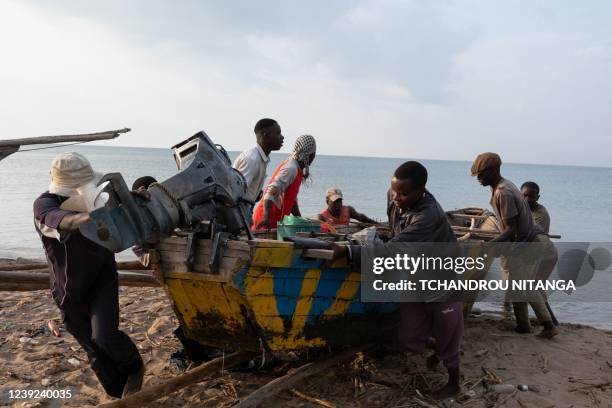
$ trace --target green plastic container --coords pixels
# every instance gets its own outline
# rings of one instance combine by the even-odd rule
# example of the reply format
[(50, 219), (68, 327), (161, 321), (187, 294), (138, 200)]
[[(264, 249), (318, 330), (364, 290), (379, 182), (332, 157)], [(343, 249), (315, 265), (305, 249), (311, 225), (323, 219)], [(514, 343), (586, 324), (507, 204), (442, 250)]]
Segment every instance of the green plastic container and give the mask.
[(295, 236), (299, 232), (320, 232), (320, 223), (304, 218), (291, 215), (286, 215), (281, 222), (277, 222), (277, 239), (282, 241), (284, 237), (291, 237)]

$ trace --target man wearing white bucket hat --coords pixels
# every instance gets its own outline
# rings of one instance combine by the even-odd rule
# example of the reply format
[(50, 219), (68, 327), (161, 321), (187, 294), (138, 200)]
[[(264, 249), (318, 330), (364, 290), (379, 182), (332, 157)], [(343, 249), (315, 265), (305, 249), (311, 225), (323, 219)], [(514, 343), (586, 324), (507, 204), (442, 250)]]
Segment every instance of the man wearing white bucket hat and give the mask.
[(43, 244), (49, 265), (51, 293), (62, 314), (66, 330), (71, 333), (87, 353), (92, 368), (107, 393), (118, 398), (138, 391), (141, 387), (144, 374), (143, 362), (135, 345), (127, 335), (119, 330), (118, 276), (113, 253), (82, 236), (79, 232), (78, 227), (89, 220), (89, 212), (102, 205), (107, 198), (101, 191), (104, 186), (96, 187), (101, 175), (95, 172), (86, 158), (77, 153), (63, 153), (54, 159), (51, 166), (51, 183), (48, 191), (39, 196), (34, 203), (34, 222)]

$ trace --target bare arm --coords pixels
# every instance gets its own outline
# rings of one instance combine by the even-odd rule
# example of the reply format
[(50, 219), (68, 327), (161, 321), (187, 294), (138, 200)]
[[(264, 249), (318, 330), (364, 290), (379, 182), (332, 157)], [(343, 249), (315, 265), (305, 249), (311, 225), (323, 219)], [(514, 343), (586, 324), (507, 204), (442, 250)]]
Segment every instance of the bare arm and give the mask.
[(514, 241), (518, 230), (518, 225), (517, 221), (518, 217), (512, 217), (514, 218), (504, 220), (505, 228), (500, 235), (490, 241), (492, 242), (507, 242)]
[(350, 217), (361, 222), (374, 224), (378, 223), (376, 221), (368, 217), (364, 214), (358, 212), (351, 206), (349, 206)]
[(59, 225), (59, 230), (63, 232), (69, 232), (76, 231), (83, 224), (89, 221), (90, 219), (89, 213), (84, 212), (82, 213), (78, 213), (64, 216), (62, 220)]
[(292, 210), (292, 215), (297, 216), (301, 216), (301, 213), (297, 202), (296, 202)]
[(272, 199), (268, 199), (264, 198), (262, 203), (263, 209), (263, 219), (254, 227), (257, 229), (269, 229), (270, 227), (270, 217), (272, 205), (274, 205), (274, 203)]

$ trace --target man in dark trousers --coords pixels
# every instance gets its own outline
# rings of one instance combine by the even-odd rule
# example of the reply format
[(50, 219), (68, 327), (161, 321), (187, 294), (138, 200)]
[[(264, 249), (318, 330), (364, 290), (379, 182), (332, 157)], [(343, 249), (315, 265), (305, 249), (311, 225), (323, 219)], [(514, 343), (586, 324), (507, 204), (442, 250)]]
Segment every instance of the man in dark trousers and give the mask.
[[(404, 302), (400, 304), (400, 323), (399, 336), (401, 345), (410, 351), (420, 353), (424, 351), (430, 338), (435, 339), (435, 354), (428, 359), (428, 366), (433, 369), (441, 360), (448, 371), (448, 383), (442, 388), (433, 392), (432, 396), (437, 399), (448, 398), (460, 393), (460, 348), (463, 331), (463, 323), (462, 302), (453, 300), (434, 302)], [(396, 169), (391, 180), (391, 188), (388, 195), (388, 215), (392, 238), (390, 242), (442, 242), (457, 243), (456, 237), (449, 224), (445, 213), (432, 194), (425, 188), (428, 176), (426, 168), (418, 162), (408, 160)], [(360, 265), (361, 251), (360, 246), (344, 246), (334, 245), (334, 257), (348, 256), (353, 265)]]
[[(510, 181), (503, 178), (500, 170), (502, 162), (500, 157), (496, 153), (486, 152), (477, 156), (472, 165), (471, 174), (477, 177), (480, 184), (491, 188), (491, 205), (502, 226), (502, 233), (491, 241), (496, 242), (534, 242), (539, 254), (527, 257), (511, 256), (508, 259), (509, 279), (517, 281), (535, 279), (538, 260), (533, 258), (545, 259), (547, 253), (554, 253), (554, 248), (549, 238), (535, 223), (528, 205), (518, 188)], [(540, 292), (532, 291), (521, 295), (521, 299), (513, 302), (513, 308), (516, 320), (515, 332), (520, 333), (531, 333), (531, 327), (528, 315), (528, 305), (522, 298), (528, 300), (544, 329), (538, 336), (550, 339), (558, 334), (545, 301)]]
[(83, 192), (92, 190), (83, 187), (94, 186), (101, 176), (94, 172), (86, 158), (77, 153), (64, 153), (53, 159), (51, 170), (51, 183), (49, 189), (36, 199), (33, 206), (35, 226), (41, 238), (49, 266), (51, 293), (62, 314), (66, 330), (71, 333), (87, 353), (91, 367), (108, 395), (119, 398), (134, 393), (141, 388), (144, 375), (144, 365), (136, 346), (126, 334), (119, 330), (118, 276), (113, 253), (89, 240), (80, 234), (78, 228), (90, 219), (87, 211), (79, 212), (61, 208), (71, 197), (83, 198)]

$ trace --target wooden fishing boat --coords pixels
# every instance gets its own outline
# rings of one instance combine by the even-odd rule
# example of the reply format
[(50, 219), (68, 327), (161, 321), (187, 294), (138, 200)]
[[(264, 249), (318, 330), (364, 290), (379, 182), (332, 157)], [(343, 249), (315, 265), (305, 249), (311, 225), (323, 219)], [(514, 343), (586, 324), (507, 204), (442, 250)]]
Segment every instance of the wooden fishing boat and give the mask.
[[(493, 213), (483, 208), (475, 207), (466, 207), (461, 209), (451, 210), (446, 213), (450, 224), (457, 237), (458, 241), (469, 246), (468, 255), (474, 257), (479, 256), (482, 249), (477, 245), (468, 245), (476, 241), (489, 241), (501, 233), (501, 225)], [(494, 260), (492, 257), (486, 260), (484, 269), (468, 271), (464, 274), (463, 279), (468, 280), (480, 280), (485, 278)], [(466, 317), (471, 312), (478, 295), (478, 291), (474, 291), (465, 294), (463, 311)]]
[(467, 207), (446, 212), (450, 224), (460, 241), (477, 240), (488, 241), (501, 233), (501, 226), (494, 214), (486, 209), (477, 207)]
[[(203, 345), (236, 350), (291, 350), (320, 347), (359, 344), (369, 340), (380, 340), (387, 328), (393, 327), (397, 318), (397, 305), (389, 303), (366, 303), (361, 301), (361, 276), (359, 271), (351, 271), (344, 259), (328, 265), (329, 251), (297, 248), (290, 242), (258, 238), (251, 240), (228, 240), (223, 244), (217, 267), (211, 265), (212, 241), (202, 238), (191, 245), (189, 237), (173, 236), (164, 239), (156, 245), (154, 270), (163, 282), (185, 334)], [(449, 213), (449, 218), (455, 227), (466, 228), (466, 224), (477, 229), (492, 225), (484, 210), (465, 209)], [(463, 247), (469, 256), (478, 256), (481, 247), (463, 243)], [(465, 274), (464, 279), (476, 279), (487, 272), (476, 275)], [(338, 234), (331, 234), (327, 240), (338, 240)], [(187, 262), (189, 252), (193, 254), (191, 263)], [(317, 238), (327, 238), (316, 233)], [(470, 300), (466, 311), (472, 307)], [(466, 235), (459, 229), (458, 234)]]
[(174, 310), (187, 336), (204, 345), (236, 350), (291, 350), (329, 346), (358, 344), (379, 338), (395, 322), (397, 306), (389, 303), (362, 303), (360, 293), (361, 277), (359, 272), (351, 272), (344, 261), (340, 260), (331, 265), (325, 265), (328, 251), (295, 248), (293, 243), (273, 240), (257, 239), (250, 241), (227, 241), (223, 247), (217, 274), (210, 265), (212, 246), (211, 240), (204, 239), (195, 241), (192, 264), (187, 264), (186, 259), (188, 238), (175, 236), (165, 239), (155, 246), (159, 260), (155, 267), (173, 304)]

